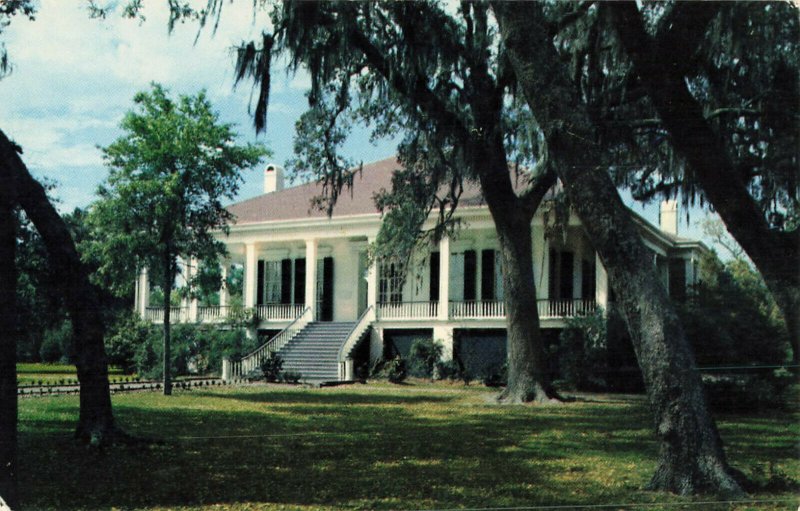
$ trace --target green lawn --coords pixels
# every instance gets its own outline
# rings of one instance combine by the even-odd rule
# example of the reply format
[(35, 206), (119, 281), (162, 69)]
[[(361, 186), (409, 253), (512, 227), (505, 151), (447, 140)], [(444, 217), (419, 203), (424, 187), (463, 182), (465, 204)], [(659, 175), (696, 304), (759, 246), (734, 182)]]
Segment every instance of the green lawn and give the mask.
[(751, 499), (780, 501), (769, 504), (701, 505), (690, 500), (642, 490), (652, 472), (656, 453), (647, 408), (639, 397), (588, 396), (588, 400), (556, 407), (498, 406), (491, 402), (494, 391), (483, 388), (420, 383), (408, 385), (369, 384), (317, 389), (272, 386), (230, 387), (177, 392), (171, 399), (153, 392), (113, 396), (118, 422), (130, 433), (163, 441), (140, 446), (120, 446), (98, 453), (73, 444), (70, 437), (77, 415), (77, 396), (21, 399), (20, 404), (20, 480), (25, 509), (202, 509), (206, 510), (305, 509), (420, 509), (640, 503), (628, 509), (660, 509), (645, 503), (671, 504), (664, 509), (797, 509), (797, 500), (781, 480), (800, 478), (797, 443), (800, 438), (798, 415), (785, 412), (718, 417), (720, 428), (733, 464), (766, 486)]
[[(19, 383), (23, 385), (38, 383), (40, 381), (45, 384), (58, 383), (63, 380), (77, 380), (75, 365), (55, 363), (50, 364), (46, 363), (19, 363), (17, 366), (17, 378)], [(120, 369), (110, 367), (109, 372), (110, 378), (121, 378), (125, 377)]]

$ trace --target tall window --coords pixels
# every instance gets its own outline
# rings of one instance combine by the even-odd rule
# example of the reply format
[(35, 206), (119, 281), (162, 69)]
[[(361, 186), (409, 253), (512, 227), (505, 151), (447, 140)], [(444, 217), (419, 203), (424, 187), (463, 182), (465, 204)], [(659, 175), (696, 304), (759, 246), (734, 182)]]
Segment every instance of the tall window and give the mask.
[(403, 274), (394, 263), (381, 265), (378, 299), (378, 303), (402, 303)]
[(282, 281), (281, 276), (281, 261), (265, 261), (264, 290), (264, 296), (263, 303), (268, 304), (272, 304), (281, 303), (281, 285)]

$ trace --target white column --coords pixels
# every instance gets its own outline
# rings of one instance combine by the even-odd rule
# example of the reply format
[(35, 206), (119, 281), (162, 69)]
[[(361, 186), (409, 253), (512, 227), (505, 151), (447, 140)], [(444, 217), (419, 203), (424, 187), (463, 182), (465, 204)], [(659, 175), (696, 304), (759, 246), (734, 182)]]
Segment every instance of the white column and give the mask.
[(595, 296), (595, 300), (598, 307), (602, 307), (605, 312), (607, 312), (609, 295), (608, 288), (608, 276), (599, 254), (596, 254), (595, 258), (596, 270), (596, 280), (595, 287), (596, 291)]
[(544, 236), (544, 227), (536, 225), (533, 229), (532, 236), (534, 275), (537, 292), (537, 299), (547, 299), (549, 296), (549, 248)]
[(439, 294), (438, 319), (446, 321), (449, 317), (449, 303), (450, 259), (450, 241), (449, 237), (445, 236), (439, 242), (440, 259), (439, 270)]
[(316, 239), (306, 240), (306, 271), (305, 294), (305, 307), (311, 309), (311, 317), (316, 319), (316, 302), (317, 258), (317, 253), (318, 243)]
[[(190, 322), (196, 322), (198, 315), (198, 306), (199, 306), (197, 294), (193, 292), (188, 305), (189, 305), (188, 313)], [(193, 257), (189, 259), (187, 273), (188, 280), (190, 284), (199, 272), (199, 262), (197, 258)], [(192, 288), (196, 285), (194, 282)]]
[(252, 308), (256, 306), (257, 276), (257, 265), (255, 245), (254, 243), (246, 243), (245, 248), (244, 288), (244, 306), (247, 308)]
[(434, 326), (433, 331), (433, 340), (441, 342), (443, 347), (441, 359), (444, 361), (452, 360), (454, 356), (454, 330), (452, 327), (444, 326)]
[(575, 242), (573, 262), (573, 294), (572, 299), (580, 299), (582, 296), (582, 281), (583, 259), (583, 241), (579, 237)]
[[(368, 268), (367, 279), (367, 309), (371, 306), (377, 314), (377, 308), (378, 288), (379, 284), (378, 279), (378, 270), (377, 263), (373, 261)], [(370, 245), (376, 240), (372, 238), (367, 240)]]
[(222, 280), (219, 292), (219, 303), (222, 309), (228, 306), (230, 297), (227, 282), (229, 272), (230, 264), (226, 259), (221, 262), (221, 280)]
[(146, 316), (146, 310), (149, 305), (150, 285), (148, 271), (146, 267), (140, 271), (136, 287), (136, 306), (135, 304), (136, 311), (143, 320)]

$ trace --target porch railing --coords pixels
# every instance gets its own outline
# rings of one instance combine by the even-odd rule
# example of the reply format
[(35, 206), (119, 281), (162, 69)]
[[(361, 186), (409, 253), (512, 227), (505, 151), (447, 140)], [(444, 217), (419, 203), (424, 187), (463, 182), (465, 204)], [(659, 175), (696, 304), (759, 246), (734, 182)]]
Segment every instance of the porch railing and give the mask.
[(347, 338), (338, 351), (337, 359), (339, 363), (339, 380), (351, 380), (354, 378), (353, 369), (353, 361), (350, 357), (351, 352), (353, 351), (361, 338), (369, 327), (376, 319), (376, 310), (370, 305), (362, 314), (352, 329)]
[(421, 301), (417, 302), (377, 303), (377, 318), (382, 320), (397, 319), (425, 319), (437, 317), (438, 311), (438, 301)]
[(303, 313), (304, 308), (304, 304), (264, 304), (256, 306), (256, 316), (262, 321), (285, 321), (295, 319)]
[(262, 345), (251, 352), (238, 359), (223, 359), (223, 377), (227, 379), (238, 379), (260, 367), (263, 361), (273, 353), (277, 352), (302, 330), (312, 319), (310, 308), (306, 308), (284, 329)]
[[(174, 306), (170, 308), (170, 323), (181, 323), (189, 321), (189, 307), (184, 307)], [(164, 319), (165, 307), (147, 307), (145, 310), (144, 320), (155, 323), (163, 323)]]
[(219, 321), (227, 319), (230, 307), (228, 306), (205, 306), (197, 308), (197, 322), (210, 322)]
[(553, 300), (546, 299), (537, 301), (537, 305), (538, 313), (540, 318), (561, 318), (587, 315), (593, 313), (596, 308), (596, 302), (592, 299), (560, 300)]
[(450, 302), (450, 317), (455, 319), (488, 318), (505, 318), (505, 306), (503, 301), (493, 300), (473, 300), (471, 301), (454, 301)]

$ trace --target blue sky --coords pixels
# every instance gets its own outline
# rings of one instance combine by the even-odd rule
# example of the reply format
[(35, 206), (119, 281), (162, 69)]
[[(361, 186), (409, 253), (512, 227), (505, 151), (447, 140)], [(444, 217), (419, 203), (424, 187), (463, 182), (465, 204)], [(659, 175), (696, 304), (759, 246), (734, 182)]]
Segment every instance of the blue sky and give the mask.
[[(35, 21), (15, 18), (2, 36), (10, 55), (14, 71), (0, 82), (0, 129), (24, 148), (23, 158), (34, 175), (57, 183), (54, 195), (60, 200), (59, 209), (65, 211), (89, 205), (99, 184), (107, 175), (98, 146), (106, 146), (122, 134), (117, 125), (131, 105), (134, 93), (149, 88), (150, 82), (159, 82), (175, 93), (192, 94), (204, 88), (223, 121), (236, 124), (241, 141), (262, 141), (274, 152), (273, 161), (282, 164), (291, 157), (294, 124), (306, 106), (305, 94), (310, 82), (307, 75), (289, 76), (274, 68), (267, 134), (256, 137), (248, 109), (250, 98), (249, 83), (233, 89), (233, 58), (230, 50), (233, 45), (257, 35), (268, 22), (266, 15), (253, 19), (252, 2), (226, 3), (221, 22), (215, 35), (209, 28), (198, 35), (195, 24), (179, 25), (168, 35), (166, 1), (145, 3), (145, 21), (125, 19), (113, 13), (103, 20), (90, 19), (84, 1), (42, 0)], [(354, 136), (346, 148), (347, 156), (367, 163), (394, 154), (392, 141), (371, 145), (364, 131)], [(259, 194), (263, 185), (260, 168), (247, 172), (239, 197), (244, 198)], [(657, 221), (657, 204), (646, 208), (633, 204), (634, 209), (652, 221)], [(681, 215), (680, 234), (696, 235), (697, 229)], [(691, 213), (691, 223), (695, 224), (705, 213), (695, 208)]]

